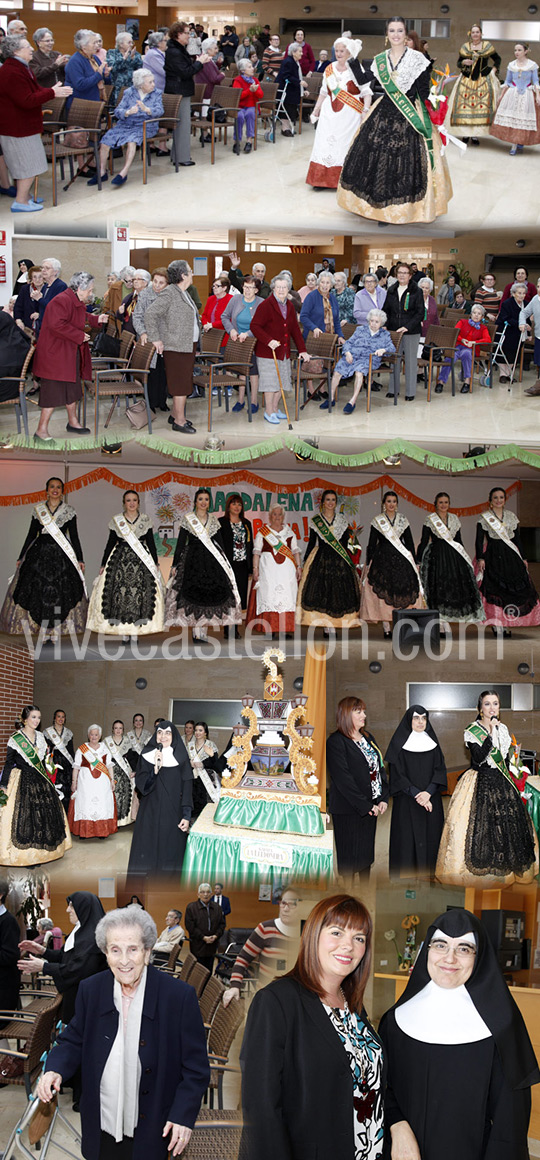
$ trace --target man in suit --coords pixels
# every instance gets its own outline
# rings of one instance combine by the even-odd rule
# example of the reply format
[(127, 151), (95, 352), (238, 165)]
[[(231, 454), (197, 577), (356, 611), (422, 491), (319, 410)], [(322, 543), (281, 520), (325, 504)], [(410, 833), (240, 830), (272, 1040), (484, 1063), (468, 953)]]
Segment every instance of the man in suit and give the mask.
[(229, 898), (223, 894), (223, 884), (216, 882), (214, 886), (214, 890), (213, 901), (221, 907), (224, 918), (226, 919), (231, 912), (231, 906)]
[(198, 889), (198, 899), (188, 904), (185, 913), (185, 925), (190, 941), (190, 949), (198, 961), (208, 968), (212, 972), (218, 944), (225, 927), (225, 919), (220, 905), (212, 900), (212, 888), (210, 884), (203, 882)]

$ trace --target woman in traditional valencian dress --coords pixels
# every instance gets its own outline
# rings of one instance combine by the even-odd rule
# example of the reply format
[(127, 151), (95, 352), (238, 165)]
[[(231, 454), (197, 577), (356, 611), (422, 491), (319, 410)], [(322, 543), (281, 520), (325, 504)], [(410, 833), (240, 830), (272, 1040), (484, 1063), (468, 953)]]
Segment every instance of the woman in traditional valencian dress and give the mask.
[(145, 728), (145, 723), (144, 714), (137, 713), (133, 715), (132, 729), (126, 734), (126, 738), (129, 743), (128, 758), (132, 770), (135, 771), (138, 762), (138, 758), (144, 747), (150, 739), (151, 735), (150, 731)]
[(318, 125), (306, 179), (306, 183), (318, 188), (337, 188), (344, 159), (360, 124), (363, 112), (371, 103), (371, 77), (363, 71), (357, 59), (362, 47), (362, 42), (344, 37), (334, 41), (335, 60), (326, 67), (318, 99), (310, 119)]
[(505, 81), (501, 91), (501, 98), (490, 131), (491, 135), (501, 140), (511, 143), (510, 156), (522, 151), (525, 145), (535, 145), (540, 143), (540, 89), (537, 63), (527, 57), (529, 46), (523, 42), (517, 42), (515, 46), (515, 59), (509, 63)]
[(498, 693), (486, 689), (479, 697), (477, 718), (466, 729), (464, 739), (471, 755), (471, 768), (462, 775), (452, 796), (440, 844), (435, 876), (442, 882), (463, 885), (478, 884), (481, 878), (483, 886), (510, 885), (515, 881), (531, 883), (538, 872), (538, 841), (522, 793), (526, 792), (526, 781), (529, 771), (519, 762), (519, 748), (505, 724), (499, 720), (500, 706)]
[(57, 790), (61, 792), (64, 807), (67, 811), (71, 795), (72, 774), (75, 752), (73, 742), (73, 733), (66, 725), (66, 712), (58, 708), (54, 713), (52, 726), (47, 727), (43, 732), (45, 738), (51, 750), (56, 769), (55, 785)]
[(215, 743), (209, 739), (209, 731), (206, 722), (196, 722), (193, 735), (187, 746), (188, 753), (193, 771), (193, 805), (192, 820), (195, 820), (210, 801), (217, 802), (220, 796), (220, 779), (215, 767), (220, 753)]
[(88, 616), (88, 626), (92, 631), (124, 636), (148, 634), (163, 631), (164, 601), (163, 586), (150, 517), (139, 512), (139, 497), (137, 492), (130, 490), (123, 495), (123, 512), (114, 516), (109, 525), (109, 538), (104, 552), (99, 576), (93, 587)]
[(297, 614), (300, 623), (309, 624), (314, 622), (325, 626), (350, 627), (360, 625), (360, 591), (358, 575), (350, 555), (349, 547), (353, 534), (345, 516), (337, 511), (337, 494), (332, 490), (325, 490), (322, 494), (319, 513), (310, 520), (310, 536), (304, 559), (302, 580), (299, 588)]
[(284, 509), (280, 504), (273, 504), (268, 513), (268, 523), (260, 527), (255, 537), (253, 557), (253, 580), (246, 617), (246, 626), (251, 623), (255, 632), (294, 633), (299, 580), (302, 572), (297, 538), (292, 528), (286, 523)]
[(71, 840), (65, 812), (53, 782), (54, 768), (48, 754), (48, 746), (43, 734), (39, 730), (41, 711), (35, 706), (25, 706), (16, 730), (8, 740), (7, 753), (0, 787), (7, 795), (7, 802), (0, 807), (0, 863), (4, 865), (28, 866), (56, 860), (71, 848)]
[(241, 602), (233, 569), (225, 554), (221, 528), (217, 516), (210, 512), (211, 494), (208, 488), (201, 488), (196, 491), (193, 512), (183, 514), (176, 546), (166, 604), (166, 627), (182, 625), (192, 627), (194, 640), (206, 640), (208, 625), (216, 627), (239, 624), (241, 620)]
[(0, 629), (11, 634), (23, 633), (25, 625), (32, 632), (44, 631), (45, 636), (55, 639), (57, 635), (84, 631), (88, 607), (82, 551), (78, 535), (76, 512), (63, 499), (64, 486), (60, 478), (52, 477), (46, 483), (46, 501), (35, 504), (29, 530), (17, 564), (17, 570), (9, 586), (0, 617)]
[(389, 856), (390, 875), (409, 874), (434, 874), (444, 818), (441, 796), (447, 785), (445, 760), (437, 737), (429, 721), (429, 714), (422, 705), (411, 705), (392, 737), (385, 756), (389, 769), (389, 788), (393, 800), (391, 822)]
[(344, 162), (337, 195), (338, 204), (343, 208), (367, 218), (393, 224), (416, 222), (430, 222), (440, 215), (446, 213), (452, 190), (446, 159), (441, 154), (441, 138), (438, 130), (431, 120), (433, 110), (428, 101), (430, 90), (430, 61), (424, 54), (406, 46), (406, 28), (402, 19), (398, 18), (387, 21), (388, 50), (376, 55), (371, 67), (375, 80), (375, 100), (363, 121)]
[(408, 520), (398, 512), (398, 498), (395, 492), (387, 492), (383, 497), (382, 513), (371, 521), (360, 613), (362, 619), (371, 622), (382, 621), (385, 639), (391, 639), (392, 614), (394, 609), (421, 608), (425, 606), (422, 594), (420, 577), (416, 563), (413, 539)]
[(111, 734), (104, 738), (104, 745), (112, 761), (114, 781), (114, 793), (117, 809), (117, 819), (118, 827), (122, 827), (131, 823), (133, 819), (131, 810), (132, 804), (134, 780), (134, 773), (131, 768), (129, 761), (130, 742), (124, 735), (124, 723), (120, 720), (115, 720), (112, 726)]
[(473, 564), (463, 546), (461, 535), (461, 525), (457, 516), (450, 512), (450, 498), (446, 492), (440, 492), (435, 496), (434, 511), (425, 520), (417, 554), (427, 605), (430, 609), (437, 609), (445, 621), (477, 622), (486, 619), (474, 572)]
[(457, 128), (463, 140), (478, 146), (480, 137), (489, 137), (491, 124), (493, 120), (500, 92), (498, 73), (501, 63), (501, 58), (489, 41), (483, 39), (481, 26), (475, 23), (471, 28), (468, 40), (460, 47), (457, 66), (461, 74), (450, 96), (445, 123), (453, 134)]
[(506, 494), (503, 488), (496, 487), (489, 492), (489, 508), (480, 516), (476, 533), (476, 566), (479, 577), (479, 585), (487, 621), (495, 631), (502, 628), (504, 635), (509, 635), (511, 627), (527, 627), (540, 625), (540, 600), (529, 575), (522, 546), (517, 515), (505, 508)]
[(68, 815), (71, 832), (83, 839), (97, 837), (102, 839), (117, 831), (117, 809), (113, 790), (114, 774), (114, 766), (107, 748), (101, 739), (102, 731), (100, 725), (94, 724), (88, 728), (88, 742), (81, 745), (76, 751), (73, 774), (73, 790)]

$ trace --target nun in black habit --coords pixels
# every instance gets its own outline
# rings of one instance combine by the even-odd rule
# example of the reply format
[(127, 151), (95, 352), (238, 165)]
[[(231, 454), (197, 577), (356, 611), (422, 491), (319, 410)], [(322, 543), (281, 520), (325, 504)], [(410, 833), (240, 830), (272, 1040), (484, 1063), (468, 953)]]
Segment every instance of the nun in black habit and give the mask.
[(388, 1071), (388, 1082), (385, 1105), (388, 1136), (386, 1157), (396, 1160), (405, 1156), (411, 1160), (528, 1160), (527, 1134), (531, 1105), (530, 1087), (540, 1081), (540, 1072), (523, 1018), (501, 974), (494, 949), (480, 921), (472, 913), (456, 907), (432, 922), (403, 995), (381, 1020), (379, 1033), (384, 1045)]
[(441, 792), (447, 788), (445, 760), (436, 735), (429, 721), (429, 714), (422, 705), (412, 705), (405, 713), (390, 742), (385, 757), (388, 764), (390, 794), (393, 799), (390, 838), (389, 867), (391, 875), (399, 876), (400, 871), (434, 874), (444, 819)]
[(51, 946), (45, 949), (41, 944), (26, 940), (20, 943), (20, 951), (30, 953), (30, 959), (21, 959), (20, 968), (25, 971), (41, 970), (42, 974), (51, 976), (56, 987), (63, 997), (60, 1019), (67, 1024), (74, 1015), (77, 992), (81, 981), (107, 968), (106, 956), (98, 949), (95, 939), (95, 929), (105, 912), (100, 900), (94, 894), (84, 891), (77, 891), (67, 897), (67, 909), (73, 928), (62, 949), (56, 950)]
[(193, 773), (185, 746), (177, 729), (172, 722), (162, 720), (150, 740), (143, 749), (138, 762), (135, 781), (140, 798), (140, 804), (135, 823), (127, 874), (177, 873), (181, 871), (193, 805)]

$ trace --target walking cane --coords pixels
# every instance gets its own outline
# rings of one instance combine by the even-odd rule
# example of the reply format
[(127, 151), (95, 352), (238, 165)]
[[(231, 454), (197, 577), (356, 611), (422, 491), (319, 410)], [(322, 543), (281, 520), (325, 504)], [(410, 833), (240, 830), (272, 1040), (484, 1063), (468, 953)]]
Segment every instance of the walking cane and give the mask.
[(278, 361), (276, 357), (275, 351), (276, 350), (272, 349), (272, 353), (274, 361), (279, 384), (281, 395), (282, 400), (288, 423), (289, 430), (293, 430), (292, 424), (291, 424), (284, 391), (280, 374), (278, 365)]

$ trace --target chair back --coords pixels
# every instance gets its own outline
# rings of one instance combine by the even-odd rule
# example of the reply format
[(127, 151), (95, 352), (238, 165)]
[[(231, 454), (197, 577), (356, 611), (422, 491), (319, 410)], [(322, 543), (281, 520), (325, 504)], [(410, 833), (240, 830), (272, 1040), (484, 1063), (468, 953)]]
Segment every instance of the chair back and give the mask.
[[(306, 340), (306, 348), (308, 353), (315, 357), (326, 359), (330, 358), (334, 355), (338, 336), (330, 333), (323, 333), (316, 338), (311, 331)], [(306, 364), (305, 369), (309, 370), (309, 364)]]
[(207, 1160), (211, 1156), (220, 1160), (238, 1160), (242, 1131), (242, 1114), (240, 1110), (202, 1107), (200, 1111), (189, 1143), (184, 1154), (186, 1160)]
[[(248, 337), (243, 343), (229, 341), (223, 351), (223, 363), (245, 364), (246, 372), (249, 367), (257, 341), (255, 337)], [(241, 367), (234, 367), (238, 374), (241, 374)]]
[(239, 107), (241, 92), (240, 88), (232, 88), (232, 80), (230, 85), (222, 84), (215, 86), (212, 95), (211, 105), (219, 105), (231, 113)]
[(307, 82), (308, 88), (308, 98), (317, 99), (323, 81), (324, 73), (320, 72), (313, 72), (310, 77), (304, 78)]
[(342, 332), (345, 339), (346, 340), (350, 339), (355, 332), (357, 328), (357, 323), (343, 322), (342, 321), (341, 326)]
[(118, 357), (121, 359), (128, 359), (132, 348), (135, 343), (135, 337), (133, 333), (125, 329), (121, 331), (120, 340), (120, 347)]
[(224, 336), (224, 331), (218, 328), (212, 328), (211, 330), (201, 333), (200, 344), (200, 355), (210, 355), (219, 353)]
[(43, 131), (47, 132), (50, 127), (60, 125), (65, 122), (65, 110), (66, 98), (56, 97), (47, 101), (46, 108), (42, 109), (43, 125)]
[(175, 966), (181, 950), (182, 943), (178, 942), (173, 948), (170, 953), (167, 964), (167, 970), (173, 972), (175, 971)]
[(194, 93), (191, 102), (192, 106), (201, 104), (204, 98), (204, 93), (207, 86), (203, 83), (194, 83)]
[[(102, 120), (106, 113), (106, 103), (103, 101), (97, 101), (85, 100), (78, 98), (74, 98), (67, 115), (67, 128), (99, 129)], [(80, 148), (72, 151), (81, 153)]]
[(211, 1024), (208, 1039), (208, 1049), (209, 1055), (221, 1056), (224, 1060), (228, 1057), (228, 1053), (236, 1034), (244, 1019), (244, 1006), (242, 1002), (232, 1001), (227, 1008), (218, 1006)]
[(31, 343), (19, 375), (5, 377), (1, 380), (4, 384), (8, 382), (13, 383), (13, 396), (9, 398), (0, 399), (0, 406), (12, 406), (18, 403), (21, 395), (24, 393), (24, 389), (28, 372), (35, 350), (35, 344)]
[(238, 75), (238, 70), (235, 65), (235, 72), (229, 75), (225, 75), (220, 82), (220, 87), (231, 87), (235, 76)]
[(190, 974), (189, 979), (189, 984), (194, 987), (198, 998), (201, 995), (210, 976), (210, 970), (197, 961)]
[(454, 327), (450, 328), (442, 325), (431, 324), (428, 328), (425, 338), (425, 345), (429, 344), (441, 348), (448, 353), (455, 349), (459, 336), (459, 331)]
[(178, 977), (181, 981), (187, 982), (191, 973), (197, 962), (195, 957), (192, 952), (188, 952), (182, 962), (181, 968)]
[[(154, 347), (152, 343), (148, 342), (143, 345), (139, 339), (133, 347), (129, 363), (129, 371), (133, 373), (135, 378), (137, 378), (136, 371), (148, 371), (154, 354)], [(146, 377), (142, 376), (138, 381), (144, 383)]]
[(467, 316), (466, 312), (463, 310), (455, 308), (445, 307), (444, 310), (444, 319), (451, 319), (455, 322), (462, 318)]
[(213, 974), (208, 980), (199, 999), (199, 1006), (204, 1024), (210, 1024), (215, 1013), (221, 1001), (226, 989), (222, 982)]

